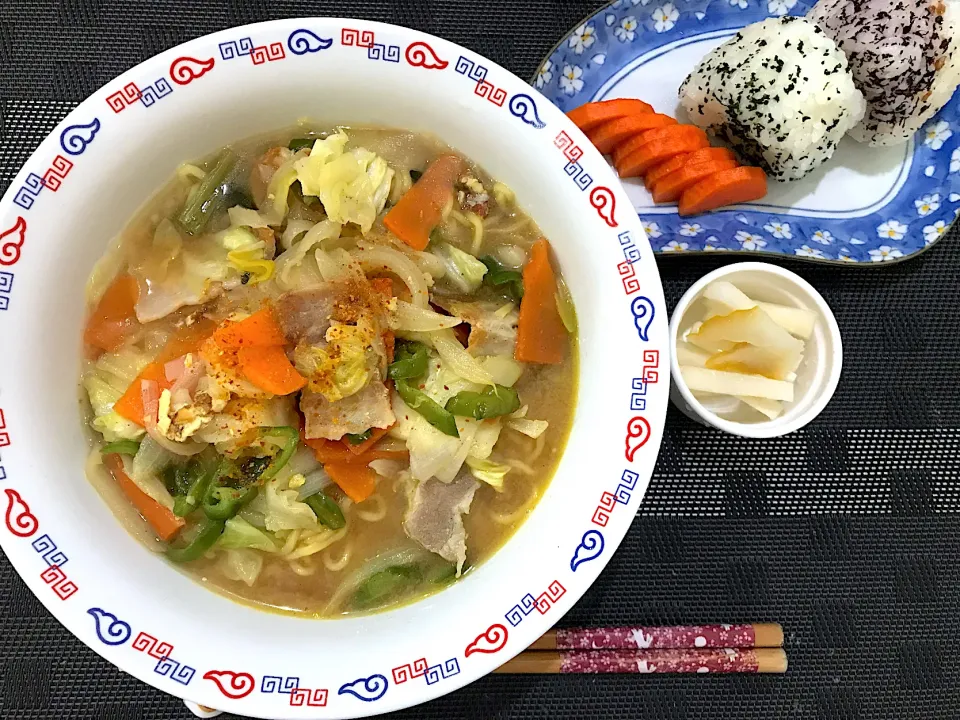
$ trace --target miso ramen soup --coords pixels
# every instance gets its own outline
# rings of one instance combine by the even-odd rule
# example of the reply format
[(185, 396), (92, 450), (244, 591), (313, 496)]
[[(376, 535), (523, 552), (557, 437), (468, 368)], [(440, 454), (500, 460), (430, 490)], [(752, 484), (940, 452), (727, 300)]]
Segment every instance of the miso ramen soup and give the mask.
[(257, 606), (320, 617), (369, 612), (415, 600), (453, 583), (495, 553), (532, 511), (554, 473), (570, 428), (577, 386), (576, 316), (548, 243), (507, 187), (433, 137), (392, 129), (342, 128), (314, 131), (298, 129), (243, 141), (181, 168), (130, 222), (95, 269), (88, 285), (82, 381), (87, 424), (95, 441), (86, 472), (122, 523), (152, 549), (210, 588)]

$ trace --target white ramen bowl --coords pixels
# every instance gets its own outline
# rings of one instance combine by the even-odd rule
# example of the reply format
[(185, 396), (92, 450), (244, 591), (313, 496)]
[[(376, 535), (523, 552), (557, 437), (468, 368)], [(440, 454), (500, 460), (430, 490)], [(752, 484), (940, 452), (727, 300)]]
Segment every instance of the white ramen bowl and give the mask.
[[(370, 22), (315, 18), (277, 21), (237, 28), (189, 42), (142, 63), (88, 98), (54, 130), (20, 172), (0, 205), (0, 507), (0, 546), (36, 596), (76, 637), (121, 669), (172, 695), (235, 713), (268, 718), (349, 718), (388, 712), (429, 700), (478, 679), (515, 655), (562, 617), (595, 579), (626, 532), (650, 478), (662, 435), (668, 392), (668, 328), (658, 272), (637, 216), (604, 159), (565, 116), (522, 80), (469, 50), (420, 32)], [(410, 605), (371, 616), (315, 621), (266, 612), (232, 602), (183, 575), (129, 536), (83, 476), (88, 449), (76, 403), (84, 285), (95, 262), (140, 205), (174, 174), (178, 164), (244, 137), (291, 125), (302, 117), (319, 124), (373, 124), (434, 133), (510, 186), (550, 240), (577, 307), (580, 325), (580, 385), (574, 426), (560, 469), (529, 519), (495, 556), (445, 591)]]

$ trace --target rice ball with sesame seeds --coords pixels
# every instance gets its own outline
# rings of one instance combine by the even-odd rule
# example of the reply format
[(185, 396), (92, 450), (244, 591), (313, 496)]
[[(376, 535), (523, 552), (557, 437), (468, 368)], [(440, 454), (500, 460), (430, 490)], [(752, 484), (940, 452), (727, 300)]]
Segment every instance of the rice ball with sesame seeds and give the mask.
[(958, 51), (957, 2), (952, 0), (820, 0), (807, 16), (835, 40), (847, 56), (855, 83), (868, 101), (864, 120), (849, 133), (856, 140), (874, 145), (893, 145), (905, 142), (949, 100), (960, 82), (960, 55)]
[(746, 27), (734, 37), (707, 55), (681, 85), (679, 96), (689, 120), (729, 144), (746, 161), (759, 166), (775, 178), (783, 180), (801, 179), (831, 157), (843, 136), (863, 119), (866, 105), (862, 94), (855, 86), (845, 56), (836, 43), (814, 24), (796, 16), (770, 19)]

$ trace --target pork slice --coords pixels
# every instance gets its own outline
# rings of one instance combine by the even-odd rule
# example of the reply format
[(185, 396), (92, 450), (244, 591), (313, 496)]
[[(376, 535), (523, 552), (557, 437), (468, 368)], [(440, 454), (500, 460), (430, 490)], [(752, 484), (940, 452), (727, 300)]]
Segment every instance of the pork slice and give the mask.
[(507, 355), (513, 357), (517, 339), (518, 313), (515, 308), (501, 318), (496, 313), (504, 303), (486, 301), (468, 302), (451, 300), (440, 304), (443, 308), (470, 325), (468, 350), (473, 356), (496, 355)]
[(294, 345), (302, 341), (312, 345), (324, 345), (326, 333), (332, 321), (349, 324), (356, 324), (360, 317), (365, 315), (379, 325), (383, 323), (384, 304), (382, 298), (375, 296), (367, 282), (351, 280), (326, 283), (316, 288), (285, 293), (277, 301), (275, 310), (279, 323), (287, 341)]
[(434, 478), (421, 481), (411, 495), (410, 502), (403, 524), (406, 534), (425, 548), (456, 564), (458, 576), (466, 559), (466, 532), (463, 521), (463, 515), (468, 513), (479, 484), (467, 470), (463, 470), (448, 484)]
[(283, 295), (277, 300), (275, 314), (286, 339), (290, 344), (297, 344), (302, 341), (314, 345), (325, 343), (325, 336), (343, 293), (341, 288), (333, 283), (327, 283), (319, 287), (307, 290), (290, 292)]
[(346, 434), (360, 434), (371, 428), (388, 428), (396, 422), (396, 417), (393, 411), (388, 388), (380, 380), (374, 379), (358, 392), (335, 402), (328, 401), (322, 394), (308, 390), (302, 393), (300, 406), (305, 418), (305, 434), (308, 439), (322, 438), (332, 440), (339, 440)]

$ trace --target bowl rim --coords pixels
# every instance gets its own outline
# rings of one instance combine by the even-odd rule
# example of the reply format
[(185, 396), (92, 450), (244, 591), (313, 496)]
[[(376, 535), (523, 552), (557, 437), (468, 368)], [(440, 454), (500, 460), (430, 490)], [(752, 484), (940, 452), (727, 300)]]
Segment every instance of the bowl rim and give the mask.
[[(600, 218), (604, 218), (604, 199), (609, 198), (607, 226), (614, 227), (617, 223), (612, 223), (614, 201), (627, 212), (619, 214), (620, 245), (625, 245), (624, 236), (632, 232), (631, 241), (641, 248), (638, 259), (650, 285), (643, 287), (644, 294), (616, 311), (618, 317), (634, 325), (643, 343), (650, 343), (651, 350), (643, 349), (643, 363), (647, 362), (647, 352), (656, 354), (655, 364), (643, 368), (643, 382), (657, 383), (656, 369), (660, 362), (660, 352), (669, 353), (665, 319), (666, 310), (658, 271), (639, 218), (632, 212), (624, 191), (607, 164), (579, 129), (533, 87), (492, 61), (456, 43), (416, 30), (386, 23), (347, 18), (305, 17), (274, 20), (233, 27), (190, 40), (144, 60), (107, 83), (71, 110), (41, 142), (23, 165), (0, 203), (0, 218), (18, 212), (11, 204), (16, 188), (24, 181), (29, 169), (59, 150), (58, 138), (74, 123), (90, 119), (88, 112), (94, 103), (106, 100), (108, 90), (118, 90), (152, 69), (165, 73), (171, 60), (180, 55), (198, 55), (204, 57), (211, 52), (215, 55), (218, 43), (236, 39), (241, 34), (248, 35), (274, 32), (285, 39), (288, 33), (306, 28), (338, 34), (347, 24), (360, 30), (383, 31), (401, 36), (404, 42), (420, 42), (460, 53), (462, 57), (484, 62), (489, 70), (494, 71), (505, 87), (517, 88), (550, 120), (554, 130), (559, 129), (571, 146), (582, 148), (582, 159), (598, 182), (604, 182), (607, 195), (594, 202), (594, 193), (590, 193), (590, 203)], [(609, 497), (611, 502), (633, 503), (629, 517), (622, 512), (606, 525), (606, 546), (610, 551), (604, 554), (604, 540), (601, 535), (599, 551), (591, 557), (583, 557), (593, 551), (586, 539), (591, 532), (598, 534), (596, 530), (588, 530), (569, 561), (573, 572), (581, 562), (594, 561), (576, 577), (583, 579), (568, 592), (561, 586), (564, 596), (553, 601), (554, 615), (539, 622), (531, 621), (510, 632), (530, 641), (547, 629), (568, 610), (592, 584), (609, 561), (613, 551), (622, 541), (632, 521), (632, 512), (645, 492), (662, 438), (667, 405), (666, 382), (650, 389), (646, 402), (654, 406), (646, 411), (647, 433), (633, 451), (647, 444), (637, 461), (639, 473), (633, 472), (632, 496), (625, 491), (626, 500), (619, 498), (622, 483), (617, 489), (617, 497), (605, 491), (601, 504)], [(212, 703), (210, 692), (199, 693), (196, 684), (182, 688), (165, 682), (165, 677), (150, 672), (150, 668), (130, 662), (116, 654), (100, 633), (100, 619), (93, 615), (97, 622), (97, 635), (93, 634), (88, 626), (82, 626), (77, 615), (64, 609), (49, 592), (49, 588), (25, 569), (20, 546), (14, 548), (10, 536), (0, 532), (0, 545), (18, 573), (30, 589), (58, 621), (72, 634), (94, 651), (119, 668), (163, 692), (209, 706), (223, 707), (226, 711), (243, 713), (261, 717), (330, 717), (327, 711), (315, 715), (287, 709), (287, 706), (272, 706), (269, 710), (243, 699), (232, 699), (225, 693)], [(412, 698), (405, 694), (401, 702), (392, 700), (372, 706), (368, 701), (337, 707), (336, 717), (363, 717), (413, 706), (441, 696), (485, 675), (524, 649), (525, 645), (514, 642), (499, 655), (476, 654), (467, 668), (457, 676), (421, 692)], [(642, 315), (634, 302), (642, 297), (649, 305), (645, 328), (641, 330)], [(634, 463), (630, 440), (639, 438), (628, 426), (626, 441), (628, 461)], [(510, 104), (510, 113), (528, 125), (532, 124), (526, 112), (518, 113)], [(489, 633), (498, 625), (492, 625), (473, 642), (490, 641)], [(639, 289), (628, 290), (627, 279), (623, 279), (623, 287), (628, 297)], [(569, 159), (566, 149), (559, 144), (560, 134), (554, 144)], [(117, 618), (109, 612), (104, 612), (112, 627)], [(8, 528), (10, 509), (15, 503), (8, 491)], [(578, 161), (572, 159), (567, 167), (567, 175), (574, 177), (568, 168)], [(594, 514), (594, 523), (600, 525), (596, 520), (600, 506)], [(432, 597), (444, 596), (448, 589)], [(631, 470), (624, 470), (624, 481)], [(524, 608), (525, 615), (533, 610)], [(506, 546), (515, 541), (511, 537)], [(626, 265), (635, 261), (628, 258)], [(495, 555), (503, 553), (502, 547)], [(1, 487), (11, 488), (9, 483)]]
[[(803, 428), (819, 415), (832, 398), (838, 385), (842, 371), (843, 350), (840, 329), (833, 312), (821, 294), (811, 284), (795, 273), (771, 262), (747, 261), (722, 266), (703, 276), (687, 289), (675, 307), (670, 321), (671, 376), (674, 386), (688, 406), (703, 422), (727, 433), (743, 437), (759, 439), (783, 436)], [(824, 324), (831, 342), (832, 356), (829, 372), (819, 392), (805, 411), (787, 421), (780, 418), (756, 423), (744, 423), (727, 420), (710, 411), (696, 398), (682, 379), (676, 349), (681, 330), (680, 324), (688, 308), (711, 282), (744, 271), (751, 271), (772, 275), (804, 291), (813, 300), (813, 307)]]

